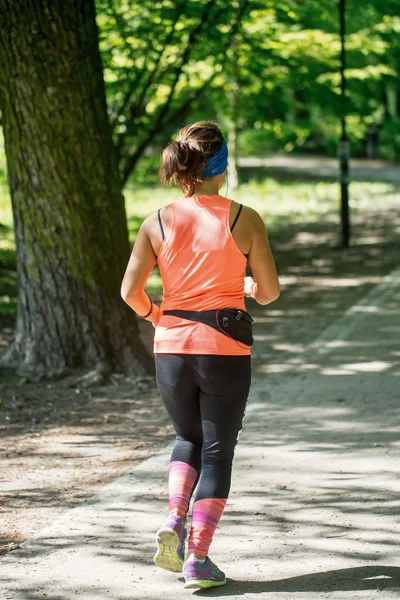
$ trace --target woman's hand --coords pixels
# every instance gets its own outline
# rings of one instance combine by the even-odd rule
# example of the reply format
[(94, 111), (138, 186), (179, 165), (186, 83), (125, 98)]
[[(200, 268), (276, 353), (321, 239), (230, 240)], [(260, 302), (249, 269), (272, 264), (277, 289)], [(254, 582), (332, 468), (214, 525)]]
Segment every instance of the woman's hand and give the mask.
[(244, 278), (244, 293), (245, 297), (250, 297), (254, 298), (254, 289), (256, 285), (256, 283), (252, 277), (248, 276)]

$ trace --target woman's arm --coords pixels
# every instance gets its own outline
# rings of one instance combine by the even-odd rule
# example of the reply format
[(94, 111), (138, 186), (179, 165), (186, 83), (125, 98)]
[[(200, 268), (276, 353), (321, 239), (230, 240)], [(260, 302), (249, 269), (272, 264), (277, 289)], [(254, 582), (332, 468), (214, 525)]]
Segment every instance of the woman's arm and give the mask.
[[(143, 223), (140, 229), (131, 254), (121, 286), (121, 295), (123, 299), (139, 316), (143, 316), (149, 313), (151, 306), (151, 301), (145, 291), (145, 286), (150, 275), (157, 261), (151, 242), (149, 233), (154, 215), (150, 215)], [(155, 326), (160, 316), (160, 308), (153, 303), (153, 310), (146, 320), (151, 321)]]
[(245, 295), (253, 297), (258, 303), (264, 305), (274, 301), (280, 296), (280, 287), (274, 259), (271, 250), (269, 243), (268, 236), (264, 223), (259, 214), (254, 210), (246, 207), (249, 215), (250, 227), (252, 234), (252, 241), (248, 259), (248, 262), (256, 281), (249, 277), (245, 277)]

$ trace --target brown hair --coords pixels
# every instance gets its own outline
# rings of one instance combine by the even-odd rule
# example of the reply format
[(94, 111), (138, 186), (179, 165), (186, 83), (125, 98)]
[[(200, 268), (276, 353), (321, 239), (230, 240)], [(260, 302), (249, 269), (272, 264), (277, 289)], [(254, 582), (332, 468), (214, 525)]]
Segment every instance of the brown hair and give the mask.
[(185, 194), (187, 196), (191, 196), (202, 181), (202, 175), (206, 165), (207, 159), (217, 153), (223, 142), (223, 136), (217, 124), (211, 121), (199, 121), (180, 130), (175, 141), (170, 143), (164, 150), (162, 154), (162, 160), (160, 168), (160, 177), (161, 183), (166, 184), (177, 183)]

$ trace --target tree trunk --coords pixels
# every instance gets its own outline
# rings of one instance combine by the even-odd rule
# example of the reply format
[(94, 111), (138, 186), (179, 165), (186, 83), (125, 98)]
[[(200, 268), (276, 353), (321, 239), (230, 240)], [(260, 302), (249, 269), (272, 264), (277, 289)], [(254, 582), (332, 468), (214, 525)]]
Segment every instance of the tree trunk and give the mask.
[(229, 188), (232, 192), (237, 190), (239, 184), (238, 171), (237, 140), (237, 120), (228, 119), (228, 138), (227, 142), (229, 155), (228, 164), (228, 182)]
[(125, 210), (107, 113), (95, 15), (94, 0), (0, 0), (0, 94), (17, 251), (19, 293), (15, 339), (2, 361), (22, 371), (48, 372), (87, 368), (144, 374), (151, 366), (151, 360), (139, 339), (135, 316), (120, 298), (120, 286), (129, 255), (129, 245)]
[[(238, 107), (240, 91), (239, 80), (238, 51), (238, 35), (236, 30), (232, 38), (231, 47), (232, 73), (228, 100), (230, 108), (228, 120), (228, 149), (229, 153), (228, 172), (228, 176), (229, 188), (235, 192), (239, 185), (238, 168), (237, 143), (238, 131), (238, 124), (239, 114)], [(239, 8), (239, 3), (235, 0), (232, 3), (237, 11)], [(235, 26), (233, 22), (232, 28)]]

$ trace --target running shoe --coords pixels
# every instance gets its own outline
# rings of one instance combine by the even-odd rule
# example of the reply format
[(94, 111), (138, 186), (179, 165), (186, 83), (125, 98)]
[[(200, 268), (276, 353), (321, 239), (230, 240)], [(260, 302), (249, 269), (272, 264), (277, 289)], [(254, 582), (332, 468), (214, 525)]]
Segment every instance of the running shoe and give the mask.
[(187, 534), (184, 520), (180, 517), (176, 515), (170, 515), (168, 519), (160, 529), (156, 532), (156, 538), (158, 549), (154, 559), (155, 564), (161, 568), (178, 573), (182, 572), (185, 552), (185, 541)]
[(204, 563), (195, 558), (185, 561), (183, 568), (183, 572), (185, 580), (184, 588), (209, 588), (217, 586), (224, 586), (227, 582), (224, 573), (207, 557)]

